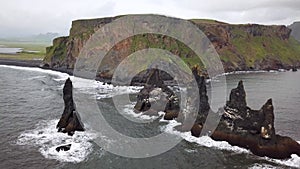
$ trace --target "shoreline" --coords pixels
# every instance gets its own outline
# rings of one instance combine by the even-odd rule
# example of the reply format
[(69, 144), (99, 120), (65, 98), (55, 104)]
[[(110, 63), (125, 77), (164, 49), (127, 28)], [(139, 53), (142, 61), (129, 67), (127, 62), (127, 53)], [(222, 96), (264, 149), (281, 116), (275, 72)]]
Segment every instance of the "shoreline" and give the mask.
[(73, 75), (73, 69), (55, 68), (46, 67), (42, 66), (43, 62), (42, 60), (24, 60), (10, 59), (6, 59), (0, 58), (0, 65), (4, 65), (15, 66), (25, 67), (40, 68), (46, 70), (50, 70), (57, 71), (62, 73), (66, 73), (70, 75)]
[[(41, 60), (20, 60), (16, 59), (0, 58), (0, 65), (17, 66), (23, 67), (40, 68), (46, 70), (50, 70), (57, 71), (63, 73), (65, 73), (71, 76), (73, 76), (73, 69), (59, 68), (55, 68), (47, 67), (43, 66), (43, 61)], [(270, 72), (279, 72), (292, 71), (290, 70), (283, 69), (279, 69), (277, 70), (252, 70), (236, 71), (226, 72), (223, 74), (218, 75), (212, 78), (208, 78), (207, 81), (208, 82), (217, 77), (221, 76), (225, 76), (233, 74), (244, 74), (251, 73)], [(98, 77), (96, 77), (95, 80), (101, 82), (107, 83), (109, 84), (111, 83), (111, 79), (106, 79)], [(137, 85), (139, 86), (144, 85), (141, 83), (133, 82), (132, 86), (133, 85)], [(173, 83), (169, 81), (165, 81), (170, 85), (174, 84)]]

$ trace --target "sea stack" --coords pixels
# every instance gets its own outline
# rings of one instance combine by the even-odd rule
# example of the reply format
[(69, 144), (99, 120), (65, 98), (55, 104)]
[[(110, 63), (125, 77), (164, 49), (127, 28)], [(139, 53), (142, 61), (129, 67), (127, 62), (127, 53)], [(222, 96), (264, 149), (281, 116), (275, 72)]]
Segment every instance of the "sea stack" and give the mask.
[[(185, 124), (176, 127), (177, 130), (185, 132), (186, 131), (191, 131), (193, 135), (200, 136), (201, 131), (204, 123), (205, 123), (207, 116), (210, 110), (209, 100), (208, 99), (206, 85), (206, 80), (204, 76), (198, 74), (199, 70), (198, 67), (194, 67), (192, 70), (193, 75), (197, 83), (198, 91), (198, 96), (194, 91), (190, 91), (188, 96), (188, 100), (193, 103), (193, 105), (198, 107), (198, 112), (193, 112), (197, 109), (191, 107), (188, 113), (185, 113), (189, 115), (184, 117), (186, 122)], [(179, 118), (175, 119), (180, 122), (184, 121), (183, 120)]]
[(68, 135), (73, 135), (75, 131), (84, 131), (84, 126), (82, 122), (80, 121), (80, 117), (77, 111), (76, 110), (76, 106), (73, 100), (73, 88), (72, 81), (68, 78), (65, 83), (63, 90), (64, 109), (63, 113), (56, 127), (58, 128), (58, 132), (61, 132), (68, 133)]
[(260, 110), (253, 110), (247, 106), (246, 101), (246, 93), (244, 89), (243, 83), (244, 82), (240, 81), (237, 87), (231, 91), (229, 100), (224, 108), (224, 112), (221, 118), (219, 125), (216, 129), (211, 136), (214, 140), (221, 141), (226, 141), (230, 144), (248, 149), (254, 154), (260, 156), (266, 156), (271, 158), (282, 159), (290, 158), (292, 154), (296, 154), (300, 157), (300, 145), (294, 140), (288, 137), (281, 136), (275, 134), (274, 117), (274, 108), (272, 103), (272, 99), (267, 100)]
[(139, 91), (137, 98), (137, 102), (134, 108), (138, 112), (144, 112), (144, 114), (151, 115), (158, 115), (158, 111), (162, 111), (166, 112), (165, 119), (167, 120), (171, 120), (177, 117), (179, 113), (180, 108), (177, 95), (167, 86), (165, 85), (163, 80), (160, 75), (160, 71), (157, 69), (152, 69), (147, 72), (149, 72), (148, 77), (145, 84), (144, 83), (144, 88)]
[[(274, 122), (275, 118), (274, 113), (274, 109), (272, 99), (268, 99), (267, 101), (260, 110), (253, 110), (247, 106), (246, 97), (246, 92), (244, 88), (243, 81), (239, 81), (237, 87), (231, 90), (229, 99), (224, 107), (220, 122), (215, 131), (212, 131), (211, 138), (217, 141), (226, 141), (232, 145), (248, 149), (254, 154), (260, 156), (265, 156), (277, 159), (283, 159), (290, 158), (292, 154), (296, 154), (300, 157), (300, 144), (294, 140), (288, 137), (276, 135)], [(164, 117), (165, 120), (172, 120), (174, 119), (183, 124), (175, 127), (178, 131), (190, 131), (193, 136), (200, 137), (201, 132), (207, 116), (211, 110), (208, 100), (206, 88), (205, 78), (198, 75), (196, 70), (193, 71), (199, 90), (199, 99), (196, 99), (197, 95), (193, 95), (194, 91), (189, 95), (188, 100), (193, 101), (194, 106), (199, 106), (199, 111), (194, 116), (193, 108), (189, 108), (185, 113), (180, 112), (179, 102), (178, 98), (170, 88), (168, 88), (160, 78), (157, 70), (153, 70), (149, 77), (147, 82), (142, 90), (138, 93), (138, 100), (134, 110), (141, 112), (149, 111), (155, 114), (159, 111), (163, 111), (166, 113)], [(153, 109), (152, 105), (157, 102), (162, 103), (167, 103), (165, 109)], [(165, 97), (163, 97), (163, 101), (153, 100), (154, 93), (166, 93)], [(191, 120), (196, 118), (195, 122), (190, 121), (187, 123), (183, 123), (189, 120)]]

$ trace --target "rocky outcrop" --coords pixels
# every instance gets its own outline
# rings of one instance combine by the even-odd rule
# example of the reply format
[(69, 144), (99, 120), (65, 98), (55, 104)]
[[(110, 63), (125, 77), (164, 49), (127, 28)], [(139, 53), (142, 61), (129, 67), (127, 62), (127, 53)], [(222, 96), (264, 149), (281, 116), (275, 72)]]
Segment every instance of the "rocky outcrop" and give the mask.
[(243, 86), (243, 82), (241, 80), (237, 87), (231, 91), (229, 100), (224, 108), (224, 112), (221, 118), (220, 124), (211, 136), (215, 140), (222, 141), (226, 141), (232, 145), (234, 145), (248, 149), (254, 154), (260, 156), (265, 156), (273, 158), (280, 159), (290, 158), (292, 154), (296, 154), (300, 157), (300, 146), (297, 142), (290, 138), (278, 135), (276, 135), (274, 121), (274, 108), (272, 103), (272, 99), (270, 99), (264, 104), (260, 110), (253, 110), (247, 106), (246, 101), (246, 93)]
[(229, 98), (229, 102), (228, 100), (227, 105), (228, 107), (236, 109), (240, 111), (245, 111), (247, 110), (246, 95), (242, 81), (241, 80), (238, 84), (238, 87), (234, 89), (232, 89)]
[[(274, 109), (272, 99), (267, 100), (260, 110), (253, 110), (247, 106), (246, 97), (246, 93), (244, 88), (243, 81), (239, 81), (237, 88), (232, 89), (228, 100), (223, 110), (220, 122), (215, 131), (212, 131), (211, 138), (218, 141), (226, 141), (230, 144), (248, 149), (254, 154), (260, 156), (266, 156), (272, 158), (281, 159), (290, 158), (292, 154), (296, 154), (300, 157), (300, 144), (288, 137), (277, 135), (276, 132), (274, 123), (275, 119), (274, 114)], [(178, 131), (190, 131), (193, 136), (199, 137), (203, 128), (207, 116), (210, 109), (206, 89), (205, 79), (197, 74), (195, 68), (193, 72), (198, 85), (200, 101), (199, 102), (199, 110), (195, 120), (192, 124), (189, 118), (195, 117), (181, 112), (179, 104), (180, 98), (168, 88), (167, 92), (163, 89), (166, 87), (163, 82), (159, 77), (158, 70), (152, 70), (152, 77), (150, 76), (147, 80), (151, 79), (138, 94), (135, 109), (138, 112), (143, 112), (149, 115), (149, 109), (152, 115), (157, 115), (159, 111), (165, 111), (164, 120), (171, 120), (175, 119), (183, 124), (175, 127)], [(156, 109), (151, 106), (157, 102), (168, 105), (164, 108)], [(162, 94), (165, 92), (168, 93), (161, 97), (157, 97), (157, 93)], [(190, 94), (187, 100), (196, 98)], [(191, 114), (193, 109), (188, 109)], [(156, 81), (159, 85), (155, 85)], [(172, 100), (173, 97), (177, 99)], [(182, 123), (187, 121), (189, 123)]]
[[(208, 114), (210, 110), (210, 107), (206, 89), (206, 81), (204, 77), (205, 76), (199, 76), (197, 72), (197, 69), (193, 69), (193, 74), (196, 80), (199, 94), (194, 91), (190, 91), (188, 95), (187, 101), (191, 102), (191, 106), (187, 107), (184, 113), (179, 114), (178, 118), (176, 118), (177, 121), (182, 123), (182, 125), (176, 126), (176, 130), (184, 132), (191, 131), (193, 136), (194, 135), (200, 136), (201, 131), (204, 124), (206, 120)], [(196, 111), (195, 106), (198, 106), (198, 112), (194, 112)], [(193, 114), (196, 113), (195, 115)]]
[(63, 151), (69, 151), (71, 147), (71, 144), (66, 144), (68, 145), (62, 145), (55, 148), (57, 149), (54, 149), (58, 152)]
[[(300, 51), (299, 49), (300, 43), (290, 36), (291, 30), (285, 26), (269, 26), (253, 24), (246, 24), (234, 25), (212, 20), (193, 19), (188, 21), (194, 24), (205, 33), (212, 43), (220, 57), (226, 72), (241, 70), (268, 70), (287, 69), (300, 66)], [(99, 78), (103, 78), (107, 79), (111, 78), (115, 68), (123, 59), (136, 51), (147, 48), (158, 48), (167, 50), (183, 59), (191, 68), (197, 65), (205, 72), (205, 68), (198, 57), (184, 44), (172, 38), (161, 35), (149, 34), (139, 35), (124, 40), (115, 45), (103, 60), (98, 73)], [(73, 68), (80, 51), (86, 42), (94, 32), (104, 25), (111, 22), (121, 16), (116, 17), (73, 21), (69, 36), (55, 39), (52, 46), (47, 48), (47, 53), (44, 62), (53, 68)], [(292, 32), (293, 35), (295, 31)]]
[(164, 81), (161, 77), (159, 73), (160, 71), (156, 69), (152, 69), (145, 84), (143, 89), (141, 89), (137, 96), (137, 102), (134, 108), (138, 113), (141, 112), (148, 115), (158, 115), (159, 111), (165, 112), (164, 119), (167, 120), (171, 120), (176, 119), (184, 124), (181, 126), (177, 126), (178, 131), (189, 131), (195, 122), (195, 126), (202, 126), (210, 109), (206, 88), (206, 84), (204, 76), (199, 76), (198, 73), (199, 70), (197, 68), (193, 68), (193, 74), (197, 83), (199, 93), (196, 93), (187, 87), (187, 100), (192, 106), (198, 105), (198, 112), (194, 112), (195, 109), (192, 107), (187, 107), (185, 112), (180, 112), (180, 99), (176, 93), (172, 91), (169, 87), (164, 84)]
[[(229, 100), (224, 108), (224, 112), (222, 116), (219, 124), (216, 130), (212, 133), (211, 137), (217, 141), (226, 141), (230, 144), (248, 149), (254, 154), (260, 156), (266, 156), (272, 158), (281, 159), (290, 158), (292, 154), (296, 154), (300, 157), (300, 144), (294, 140), (288, 137), (277, 135), (275, 131), (274, 118), (274, 108), (272, 103), (272, 99), (270, 99), (264, 104), (260, 110), (253, 110), (247, 106), (246, 99), (246, 93), (244, 89), (243, 83), (241, 80), (238, 84), (237, 88), (233, 89), (230, 94)], [(202, 129), (202, 125), (200, 123), (196, 123), (191, 130), (191, 134), (196, 137), (199, 137)]]
[(56, 127), (58, 128), (58, 132), (62, 132), (67, 133), (70, 135), (73, 135), (75, 131), (84, 131), (84, 126), (80, 120), (80, 117), (77, 111), (76, 112), (76, 107), (74, 102), (73, 99), (73, 88), (71, 80), (68, 78), (65, 83), (63, 90), (63, 94), (64, 106), (65, 106), (64, 111)]
[(205, 114), (209, 111), (210, 107), (208, 98), (207, 93), (206, 84), (206, 80), (204, 76), (200, 76), (198, 72), (199, 70), (197, 68), (193, 68), (192, 71), (193, 74), (197, 83), (199, 94), (200, 99), (199, 108), (200, 115)]
[(171, 120), (177, 117), (179, 113), (180, 105), (179, 107), (178, 97), (169, 87), (165, 85), (163, 80), (160, 75), (160, 71), (157, 69), (151, 69), (148, 71), (149, 75), (147, 79), (143, 89), (138, 93), (137, 98), (137, 102), (134, 108), (137, 112), (144, 112), (144, 114), (151, 115), (158, 115), (158, 112), (162, 111), (166, 112), (165, 119), (167, 120)]

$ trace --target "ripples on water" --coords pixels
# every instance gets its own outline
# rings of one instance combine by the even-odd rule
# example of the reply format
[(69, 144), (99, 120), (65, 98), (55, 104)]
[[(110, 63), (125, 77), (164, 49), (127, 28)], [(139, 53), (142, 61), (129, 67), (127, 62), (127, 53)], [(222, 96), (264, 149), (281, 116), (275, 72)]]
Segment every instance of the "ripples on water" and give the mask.
[[(296, 156), (288, 160), (276, 160), (254, 156), (247, 150), (235, 146), (231, 146), (226, 142), (216, 142), (206, 136), (199, 138), (192, 137), (189, 132), (184, 133), (175, 131), (173, 127), (179, 124), (174, 121), (155, 120), (163, 117), (152, 117), (135, 114), (132, 110), (133, 104), (125, 106), (123, 114), (136, 118), (146, 120), (154, 120), (152, 123), (146, 123), (142, 125), (135, 125), (131, 122), (119, 117), (117, 110), (113, 109), (112, 97), (118, 95), (138, 92), (139, 87), (115, 87), (98, 82), (71, 77), (74, 81), (74, 92), (88, 93), (96, 97), (99, 104), (107, 110), (106, 118), (116, 129), (129, 135), (136, 135), (140, 136), (158, 133), (164, 131), (183, 138), (184, 140), (171, 150), (158, 156), (144, 159), (131, 159), (117, 156), (103, 150), (92, 141), (97, 137), (102, 137), (87, 126), (87, 132), (78, 132), (72, 137), (56, 132), (55, 126), (63, 110), (62, 88), (65, 80), (68, 76), (67, 74), (35, 68), (28, 68), (9, 66), (0, 66), (0, 82), (1, 86), (0, 109), (0, 168), (128, 168), (254, 168), (281, 168), (300, 167), (300, 158)], [(300, 91), (299, 87), (300, 81), (300, 72), (259, 72), (261, 73), (237, 74), (227, 75), (228, 92), (237, 85), (238, 80), (244, 80), (248, 104), (251, 108), (259, 109), (269, 97), (273, 98), (276, 120), (276, 129), (279, 134), (288, 135), (300, 141), (298, 129), (300, 125)], [(55, 148), (60, 145), (72, 143), (71, 150), (67, 152), (56, 152)], [(219, 87), (216, 79), (213, 87)], [(217, 102), (225, 102), (220, 98)], [(209, 86), (208, 91), (211, 91)]]

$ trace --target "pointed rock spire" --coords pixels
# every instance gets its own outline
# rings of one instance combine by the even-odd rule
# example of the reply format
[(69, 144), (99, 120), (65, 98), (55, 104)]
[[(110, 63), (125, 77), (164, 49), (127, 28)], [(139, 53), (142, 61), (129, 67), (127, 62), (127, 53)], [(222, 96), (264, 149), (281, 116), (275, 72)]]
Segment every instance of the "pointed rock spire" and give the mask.
[(64, 111), (56, 127), (58, 128), (58, 131), (67, 132), (69, 135), (73, 135), (75, 131), (84, 131), (84, 127), (80, 120), (79, 114), (78, 114), (76, 110), (74, 100), (73, 102), (73, 97), (72, 93), (73, 89), (72, 81), (68, 78), (65, 83), (63, 90), (63, 96), (64, 104), (65, 106)]
[(227, 101), (227, 105), (228, 107), (236, 109), (241, 111), (245, 111), (247, 108), (246, 97), (246, 93), (244, 89), (243, 80), (239, 81), (237, 88), (232, 89), (230, 95), (229, 101)]
[(208, 111), (209, 111), (210, 107), (208, 100), (206, 85), (205, 77), (198, 74), (199, 70), (198, 69), (200, 68), (194, 67), (192, 70), (193, 76), (194, 76), (198, 86), (200, 100), (199, 105), (199, 111), (200, 115), (207, 115)]
[(265, 139), (269, 139), (269, 140), (275, 137), (274, 117), (274, 109), (272, 103), (272, 99), (268, 99), (266, 103), (265, 103), (261, 109), (263, 116), (264, 119), (261, 128), (261, 137)]

